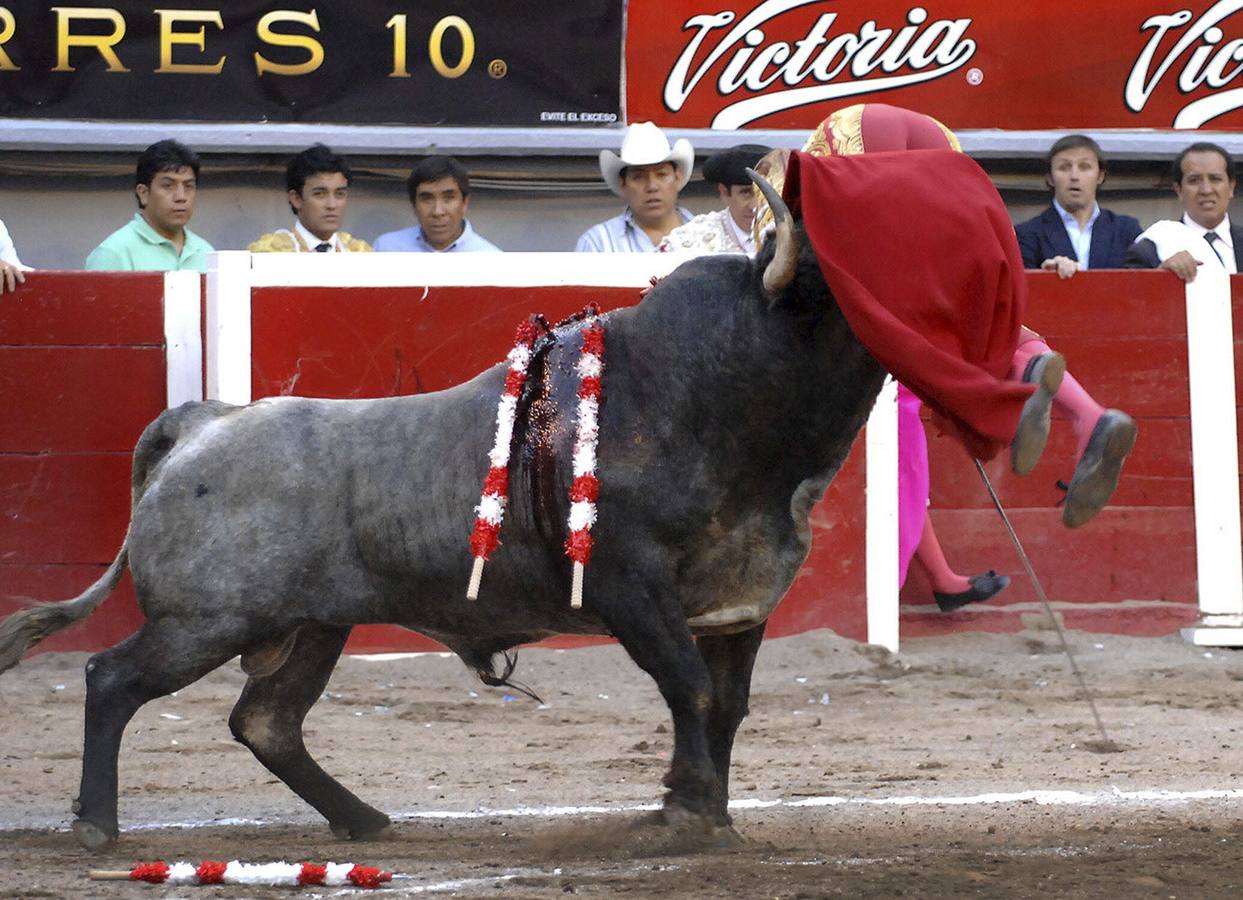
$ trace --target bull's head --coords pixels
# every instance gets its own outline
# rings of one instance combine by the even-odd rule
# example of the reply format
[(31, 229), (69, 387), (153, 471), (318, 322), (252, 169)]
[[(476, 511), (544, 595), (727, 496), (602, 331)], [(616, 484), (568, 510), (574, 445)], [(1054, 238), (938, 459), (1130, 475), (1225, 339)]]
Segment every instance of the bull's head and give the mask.
[(780, 195), (765, 178), (749, 167), (746, 172), (762, 193), (772, 213), (775, 227), (775, 252), (763, 274), (763, 286), (770, 297), (778, 297), (786, 288), (795, 276), (799, 251), (799, 242), (794, 232), (792, 215)]

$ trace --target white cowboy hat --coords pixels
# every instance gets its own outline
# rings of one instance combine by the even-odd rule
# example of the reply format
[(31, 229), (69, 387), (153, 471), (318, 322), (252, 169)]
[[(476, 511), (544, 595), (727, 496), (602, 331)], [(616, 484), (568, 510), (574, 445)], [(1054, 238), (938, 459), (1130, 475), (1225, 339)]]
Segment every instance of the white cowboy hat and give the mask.
[(623, 139), (619, 155), (609, 150), (602, 150), (599, 155), (600, 167), (604, 179), (614, 194), (621, 195), (621, 170), (628, 166), (645, 166), (668, 162), (673, 164), (677, 173), (679, 191), (689, 182), (694, 162), (694, 149), (688, 140), (679, 138), (671, 148), (663, 131), (652, 122), (630, 124)]

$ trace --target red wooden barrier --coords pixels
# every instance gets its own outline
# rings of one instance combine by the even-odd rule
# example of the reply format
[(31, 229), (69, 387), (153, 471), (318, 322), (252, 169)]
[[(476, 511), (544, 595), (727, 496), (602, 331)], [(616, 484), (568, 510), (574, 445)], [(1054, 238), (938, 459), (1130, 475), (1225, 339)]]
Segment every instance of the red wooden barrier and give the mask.
[[(1022, 479), (1010, 474), (1003, 459), (994, 460), (987, 469), (1051, 600), (1078, 603), (1064, 618), (1073, 627), (1138, 634), (1166, 634), (1196, 619), (1197, 609), (1185, 309), (1181, 283), (1165, 273), (1087, 272), (1065, 282), (1047, 273), (1032, 273), (1029, 324), (1068, 358), (1069, 370), (1101, 404), (1126, 409), (1139, 424), (1139, 437), (1112, 504), (1087, 527), (1069, 532), (1060, 525), (1058, 478), (1069, 482), (1075, 461), (1076, 439), (1068, 423), (1055, 418), (1050, 443), (1035, 472)], [(960, 571), (974, 573), (991, 568), (1012, 575), (1012, 586), (989, 607), (1030, 609), (1037, 597), (970, 461), (952, 439), (930, 433), (933, 520), (950, 562)], [(961, 628), (961, 616), (941, 616), (931, 609), (904, 614), (904, 634)], [(914, 566), (901, 596), (906, 603), (926, 603), (929, 587)], [(1017, 626), (1018, 613), (972, 616), (971, 625), (1010, 631)], [(1162, 606), (1126, 606), (1128, 601), (1170, 601)]]
[[(158, 273), (106, 274), (36, 272), (28, 274), (25, 287), (0, 298), (0, 487), (0, 615), (8, 615), (23, 597), (53, 601), (75, 596), (102, 574), (120, 546), (129, 518), (129, 455), (144, 426), (165, 407), (163, 276)], [(40, 649), (96, 649), (118, 642), (142, 623), (128, 576), (91, 619), (46, 641)]]
[[(0, 300), (0, 550), (0, 615), (12, 609), (20, 595), (44, 600), (70, 598), (99, 575), (119, 546), (128, 513), (128, 454), (142, 427), (164, 407), (164, 385), (159, 274), (32, 273), (24, 290)], [(1065, 617), (1071, 626), (1140, 634), (1169, 633), (1196, 616), (1184, 305), (1182, 287), (1165, 273), (1088, 273), (1067, 282), (1034, 274), (1030, 323), (1069, 357), (1072, 371), (1101, 402), (1126, 409), (1139, 420), (1140, 438), (1112, 508), (1086, 528), (1070, 533), (1061, 527), (1053, 481), (1071, 474), (1075, 441), (1066, 423), (1057, 421), (1047, 457), (1030, 477), (1015, 480), (1000, 459), (987, 466), (1053, 601), (1074, 604)], [(459, 382), (504, 357), (521, 317), (538, 310), (554, 321), (593, 300), (608, 308), (637, 301), (633, 288), (439, 288), (421, 289), (261, 288), (252, 293), (253, 395), (368, 397), (431, 391)], [(936, 613), (922, 577), (915, 571), (903, 593), (903, 635), (950, 629), (1013, 630), (1034, 598), (968, 457), (951, 439), (931, 435), (933, 516), (952, 563), (963, 572), (995, 568), (1015, 576), (1011, 589), (987, 608), (947, 617)], [(828, 626), (857, 639), (865, 636), (863, 452), (857, 449), (813, 515), (813, 547), (809, 561), (770, 623), (774, 635)], [(97, 649), (125, 636), (139, 621), (127, 578), (114, 598), (86, 623), (45, 643), (45, 649)], [(351, 650), (430, 646), (423, 638), (390, 628), (357, 628)]]

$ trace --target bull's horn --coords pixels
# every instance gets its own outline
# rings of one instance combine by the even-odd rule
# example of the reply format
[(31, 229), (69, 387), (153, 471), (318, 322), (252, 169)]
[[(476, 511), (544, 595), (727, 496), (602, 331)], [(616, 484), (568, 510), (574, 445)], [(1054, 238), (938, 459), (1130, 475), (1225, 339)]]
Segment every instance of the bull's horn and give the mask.
[(752, 169), (746, 168), (747, 174), (765, 197), (774, 215), (776, 247), (774, 255), (765, 270), (763, 277), (763, 285), (768, 294), (775, 297), (783, 292), (793, 279), (796, 269), (799, 247), (793, 232), (793, 220), (788, 208), (778, 193), (767, 180)]

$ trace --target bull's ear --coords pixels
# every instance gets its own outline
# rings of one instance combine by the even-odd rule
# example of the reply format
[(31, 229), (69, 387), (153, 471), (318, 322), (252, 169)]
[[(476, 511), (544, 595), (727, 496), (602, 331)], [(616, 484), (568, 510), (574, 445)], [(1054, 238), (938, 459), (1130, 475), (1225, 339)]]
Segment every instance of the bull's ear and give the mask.
[(775, 226), (775, 253), (763, 273), (763, 283), (766, 293), (773, 298), (780, 296), (795, 277), (799, 252), (799, 242), (794, 233), (793, 220), (788, 208), (781, 197), (767, 180), (752, 169), (746, 168), (747, 174), (764, 196), (773, 213)]

